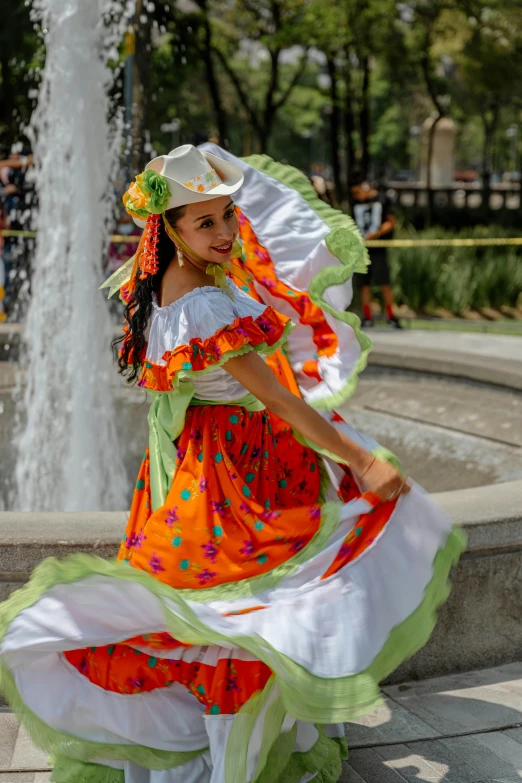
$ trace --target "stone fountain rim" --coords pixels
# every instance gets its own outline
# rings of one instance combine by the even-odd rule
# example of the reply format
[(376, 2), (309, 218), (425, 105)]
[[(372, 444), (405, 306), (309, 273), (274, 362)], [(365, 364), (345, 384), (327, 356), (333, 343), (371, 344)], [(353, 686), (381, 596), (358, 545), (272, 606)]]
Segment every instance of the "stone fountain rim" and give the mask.
[(387, 344), (383, 347), (375, 344), (369, 358), (369, 365), (389, 369), (411, 371), (430, 375), (445, 376), (459, 380), (465, 380), (518, 391), (522, 391), (522, 362), (493, 356), (483, 356), (427, 347), (423, 349), (409, 346)]
[[(522, 549), (522, 479), (513, 481), (473, 488), (433, 494), (432, 498), (448, 515), (465, 528), (469, 537), (467, 553), (487, 550), (491, 554)], [(0, 513), (0, 550), (25, 545), (36, 547), (54, 545), (63, 550), (90, 547), (95, 554), (96, 549), (114, 546), (120, 541), (128, 516), (127, 511), (103, 512), (21, 512), (5, 511)]]

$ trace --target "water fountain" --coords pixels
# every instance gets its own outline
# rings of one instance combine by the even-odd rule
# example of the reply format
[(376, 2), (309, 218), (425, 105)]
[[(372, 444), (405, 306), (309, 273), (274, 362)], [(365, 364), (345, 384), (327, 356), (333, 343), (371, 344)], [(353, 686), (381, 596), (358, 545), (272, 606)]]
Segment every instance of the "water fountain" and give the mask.
[(25, 385), (19, 395), (23, 411), (14, 441), (17, 450), (16, 479), (16, 508), (26, 511), (84, 511), (107, 510), (125, 507), (126, 483), (114, 422), (115, 405), (110, 383), (114, 376), (110, 347), (112, 332), (107, 303), (97, 289), (102, 279), (102, 259), (106, 249), (111, 203), (111, 178), (119, 145), (108, 121), (109, 103), (107, 92), (114, 76), (107, 61), (121, 36), (122, 5), (105, 0), (35, 0), (33, 9), (42, 26), (46, 47), (46, 61), (41, 83), (38, 104), (31, 123), (37, 167), (35, 175), (39, 199), (36, 249), (33, 261), (32, 292), (24, 330), (21, 363), (25, 370)]

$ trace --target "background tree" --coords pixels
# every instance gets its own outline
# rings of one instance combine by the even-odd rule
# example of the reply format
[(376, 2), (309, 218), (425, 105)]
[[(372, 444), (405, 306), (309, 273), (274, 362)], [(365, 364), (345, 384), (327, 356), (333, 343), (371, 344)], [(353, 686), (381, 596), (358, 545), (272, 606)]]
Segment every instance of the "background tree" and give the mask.
[[(415, 168), (418, 147), (414, 133), (428, 116), (450, 113), (458, 127), (457, 167), (481, 170), (487, 188), (490, 172), (513, 171), (520, 157), (522, 107), (521, 0), (387, 0), (194, 0), (190, 3), (168, 0), (158, 3), (138, 0), (134, 108), (134, 168), (139, 168), (152, 151), (166, 152), (178, 143), (202, 141), (212, 135), (238, 155), (260, 150), (309, 171), (315, 163), (331, 165), (337, 202), (344, 202), (354, 166), (365, 168), (370, 177), (393, 176), (397, 170)], [(12, 144), (30, 115), (39, 65), (45, 56), (23, 0), (0, 1), (3, 24), (0, 29), (0, 143)], [(123, 101), (123, 71), (113, 92), (114, 101)], [(163, 132), (163, 124), (179, 119), (179, 132)]]
[[(313, 20), (309, 14), (310, 4), (305, 0), (238, 0), (215, 21), (217, 31), (214, 50), (236, 91), (239, 102), (255, 135), (259, 151), (266, 152), (278, 112), (285, 105), (306, 68), (308, 59), (308, 46), (306, 42), (306, 31)], [(258, 102), (252, 98), (261, 91), (252, 88), (251, 72), (259, 68), (265, 55), (268, 63), (267, 74)], [(289, 65), (283, 56), (289, 49), (301, 46), (301, 53), (294, 51), (295, 64)], [(234, 60), (240, 64), (241, 68), (235, 67)]]
[(38, 80), (38, 71), (43, 59), (43, 52), (40, 39), (30, 18), (30, 10), (24, 0), (0, 0), (0, 73), (0, 141), (6, 148), (19, 139), (20, 129), (29, 121), (34, 102), (33, 92)]
[(450, 75), (450, 60), (444, 60), (433, 51), (435, 40), (441, 17), (445, 12), (453, 8), (453, 0), (417, 0), (412, 7), (413, 15), (411, 30), (410, 51), (413, 55), (412, 59), (418, 63), (425, 91), (431, 103), (432, 109), (432, 121), (429, 128), (426, 161), (426, 177), (427, 199), (426, 220), (427, 226), (431, 225), (433, 208), (432, 175), (432, 168), (434, 141), (437, 124), (449, 113), (450, 105), (448, 98), (448, 82)]
[(492, 167), (492, 145), (504, 109), (509, 106), (521, 108), (522, 38), (522, 8), (519, 3), (509, 0), (486, 3), (482, 0), (471, 0), (459, 3), (461, 11), (461, 21), (468, 33), (458, 59), (459, 79), (457, 83), (459, 98), (468, 110), (479, 117), (483, 128), (482, 171), (485, 201), (488, 197)]

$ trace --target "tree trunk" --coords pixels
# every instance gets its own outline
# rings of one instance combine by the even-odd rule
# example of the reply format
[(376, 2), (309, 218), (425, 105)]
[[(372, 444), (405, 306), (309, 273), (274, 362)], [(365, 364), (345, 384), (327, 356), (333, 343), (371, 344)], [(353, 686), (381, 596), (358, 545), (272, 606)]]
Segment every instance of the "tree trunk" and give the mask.
[(428, 141), (426, 178), (427, 198), (426, 223), (426, 227), (430, 227), (432, 223), (433, 213), (432, 171), (432, 165), (435, 131), (437, 125), (444, 115), (439, 113), (429, 130)]
[(370, 75), (370, 58), (367, 54), (363, 61), (363, 77), (361, 103), (361, 109), (359, 118), (360, 124), (362, 158), (361, 163), (363, 171), (365, 177), (368, 177), (370, 164), (369, 138), (370, 132), (370, 114), (369, 97)]
[(243, 145), (242, 156), (246, 157), (252, 154), (252, 127), (248, 119), (245, 123), (243, 141)]
[(491, 185), (491, 173), (489, 163), (489, 153), (491, 134), (492, 136), (490, 125), (483, 119), (484, 129), (484, 142), (482, 156), (482, 208), (485, 210), (489, 210), (489, 206)]
[[(257, 112), (249, 98), (248, 90), (234, 69), (221, 49), (217, 46), (214, 51), (235, 88), (240, 102), (250, 122), (252, 130), (255, 134), (254, 147), (262, 153), (266, 152), (277, 112), (287, 101), (307, 65), (308, 48), (305, 49), (302, 59), (287, 87), (280, 96), (276, 97), (279, 87), (281, 47), (269, 48), (269, 52), (271, 63), (270, 76), (264, 97), (262, 112)], [(275, 34), (281, 29), (281, 9), (279, 3), (274, 2), (272, 7)]]
[(338, 91), (337, 72), (334, 56), (330, 54), (327, 58), (327, 63), (328, 73), (330, 77), (330, 97), (332, 106), (331, 110), (329, 127), (330, 133), (330, 158), (333, 171), (335, 195), (335, 203), (340, 204), (343, 198), (343, 192), (341, 176), (341, 168), (339, 146), (340, 124), (340, 112)]
[(485, 113), (482, 117), (484, 129), (484, 142), (482, 156), (482, 176), (483, 186), (482, 205), (485, 210), (489, 210), (491, 170), (490, 161), (490, 153), (491, 145), (496, 128), (498, 117), (498, 103), (491, 108), (491, 117), (490, 121)]
[(261, 154), (267, 154), (268, 146), (268, 142), (271, 134), (272, 128), (272, 122), (270, 122), (268, 126), (261, 127), (258, 140), (257, 148)]
[(229, 77), (236, 91), (239, 101), (245, 112), (246, 118), (259, 141), (263, 135), (263, 130), (260, 123), (260, 120), (249, 101), (247, 92), (242, 81), (238, 76), (219, 47), (215, 47), (214, 52), (220, 61), (225, 72)]
[(425, 29), (424, 46), (421, 58), (421, 66), (425, 81), (427, 91), (437, 112), (437, 116), (434, 121), (430, 129), (428, 139), (427, 164), (427, 194), (426, 223), (427, 227), (431, 226), (433, 214), (433, 205), (432, 178), (431, 173), (435, 131), (438, 123), (446, 114), (443, 105), (439, 99), (431, 70), (429, 55), (431, 44), (431, 40), (433, 20), (427, 19), (425, 22)]
[(267, 87), (264, 104), (263, 117), (261, 125), (260, 142), (260, 148), (262, 153), (266, 153), (269, 139), (271, 134), (275, 117), (275, 96), (279, 83), (279, 67), (280, 47), (269, 51), (271, 64), (270, 77)]
[(1, 74), (0, 93), (1, 97), (0, 106), (0, 124), (6, 125), (7, 133), (7, 143), (9, 147), (15, 140), (17, 131), (14, 125), (14, 118), (15, 98), (13, 89), (11, 68), (8, 57), (0, 57), (0, 64)]
[(345, 85), (346, 93), (344, 105), (344, 132), (346, 148), (346, 165), (347, 193), (349, 202), (351, 207), (351, 189), (353, 177), (353, 172), (355, 168), (355, 151), (353, 138), (354, 126), (354, 116), (352, 100), (351, 77), (348, 61), (346, 68), (345, 79)]
[(143, 7), (143, 0), (136, 0), (135, 6), (134, 21), (136, 43), (135, 54), (133, 63), (132, 100), (132, 113), (131, 132), (132, 144), (131, 153), (132, 169), (134, 174), (143, 170), (144, 160), (144, 151), (143, 146), (144, 140), (145, 118), (146, 107), (145, 102), (146, 77), (147, 63), (151, 57), (147, 51), (147, 45), (150, 40), (150, 26), (148, 22), (143, 23), (141, 19), (144, 14)]
[(202, 11), (203, 19), (203, 25), (205, 37), (205, 44), (202, 54), (204, 60), (207, 83), (211, 97), (220, 144), (226, 149), (228, 148), (228, 123), (226, 113), (223, 106), (220, 88), (215, 69), (212, 55), (213, 49), (212, 30), (208, 14), (208, 5), (207, 0), (198, 0), (198, 5)]

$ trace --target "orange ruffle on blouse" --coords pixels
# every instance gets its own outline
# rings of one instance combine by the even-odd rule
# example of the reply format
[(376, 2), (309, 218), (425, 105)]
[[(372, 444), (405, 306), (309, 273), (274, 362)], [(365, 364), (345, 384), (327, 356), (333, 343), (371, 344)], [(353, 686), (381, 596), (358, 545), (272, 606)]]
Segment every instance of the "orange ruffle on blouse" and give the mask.
[(255, 349), (265, 344), (269, 347), (274, 346), (283, 336), (291, 320), (277, 312), (269, 305), (261, 315), (254, 320), (252, 316), (242, 317), (223, 327), (207, 339), (193, 338), (190, 342), (165, 353), (162, 358), (167, 364), (161, 365), (145, 361), (141, 373), (138, 385), (156, 391), (168, 391), (173, 388), (179, 372), (202, 372), (220, 364), (228, 354), (235, 354), (249, 346)]

